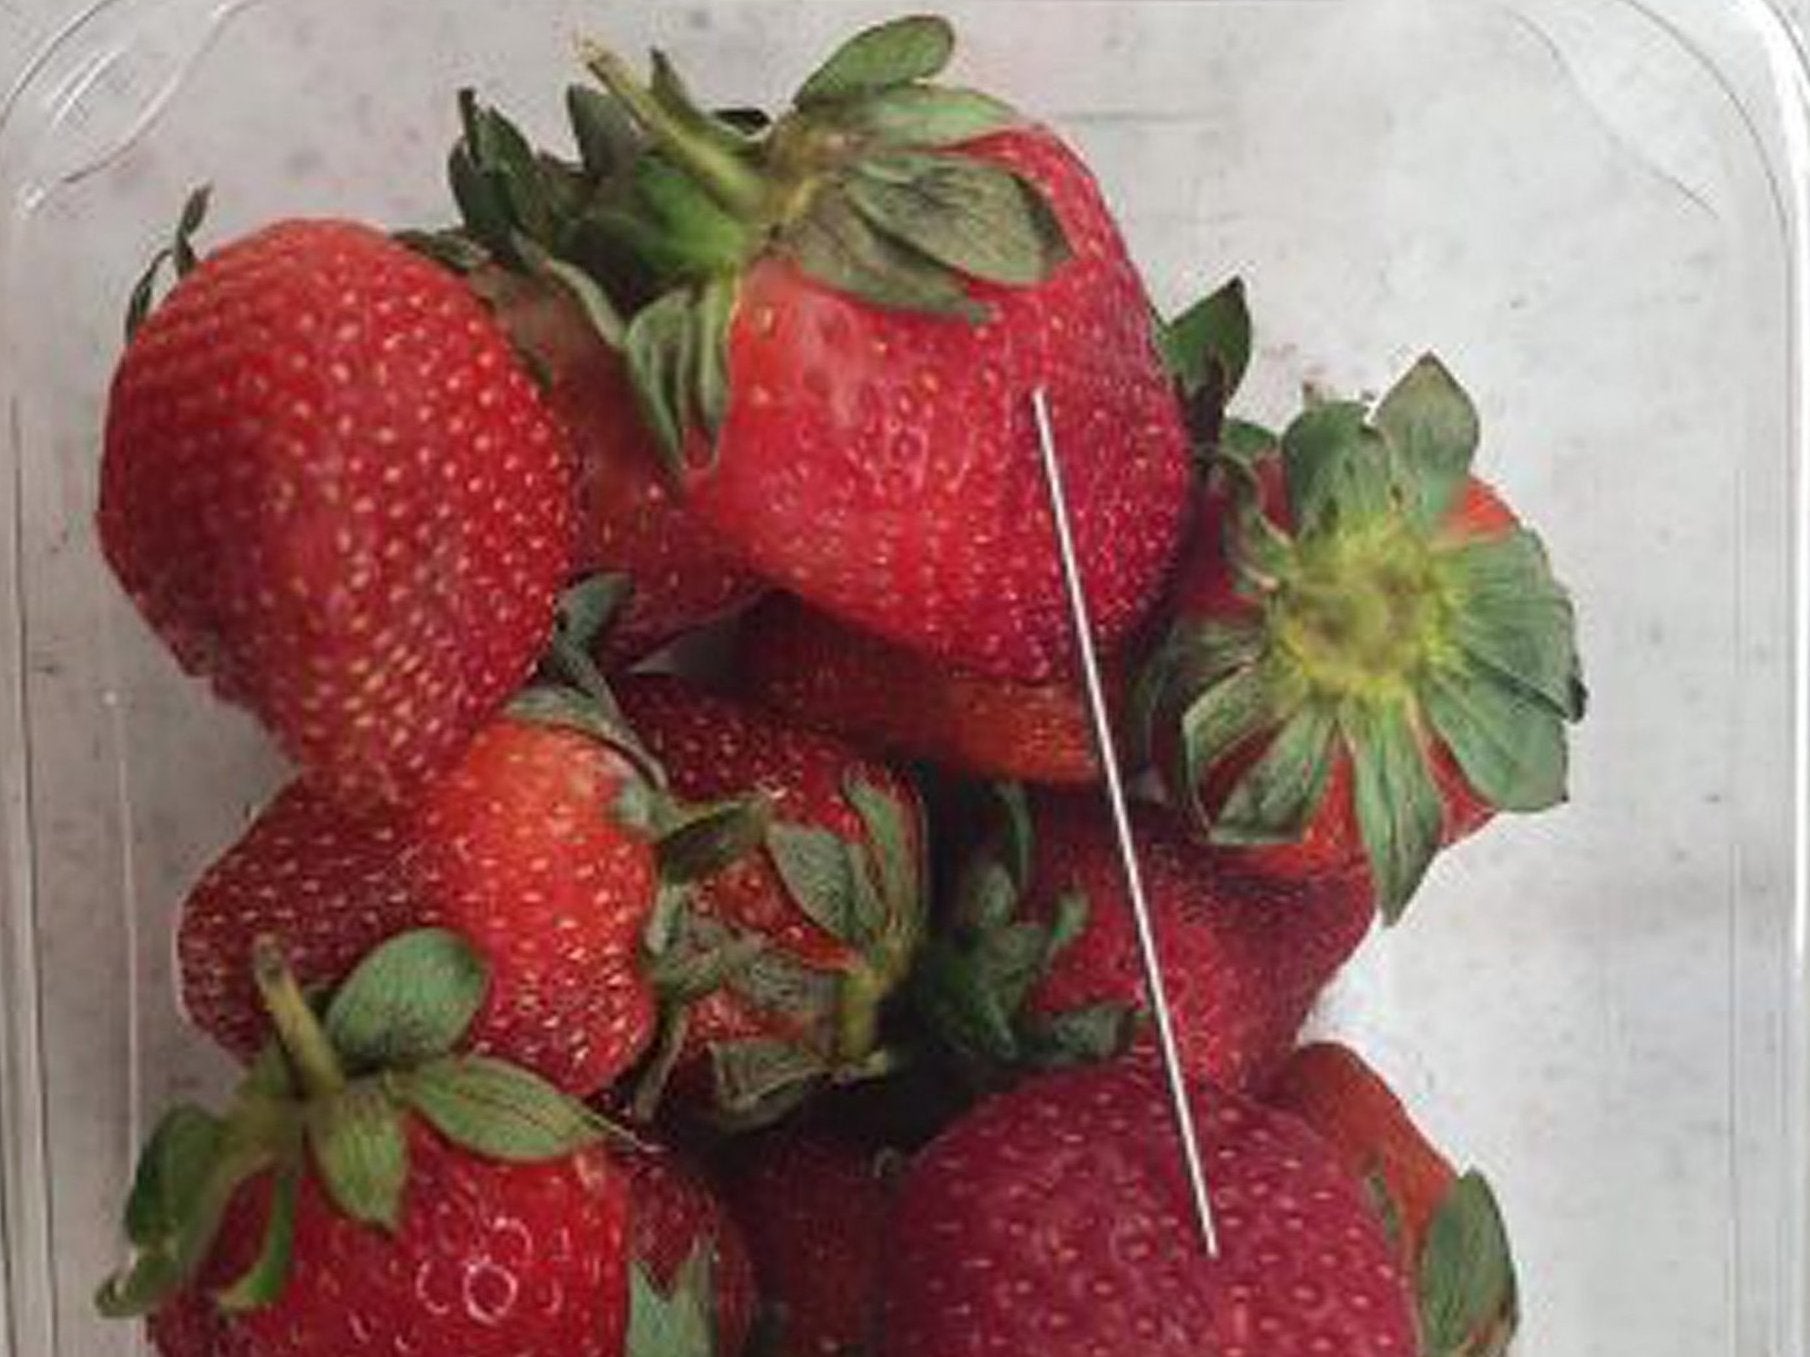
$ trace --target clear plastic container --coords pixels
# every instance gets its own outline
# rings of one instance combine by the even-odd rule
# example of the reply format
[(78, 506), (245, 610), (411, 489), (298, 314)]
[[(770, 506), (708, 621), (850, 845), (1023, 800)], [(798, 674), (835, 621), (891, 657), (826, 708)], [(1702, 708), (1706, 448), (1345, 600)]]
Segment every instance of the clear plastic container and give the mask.
[[(1459, 1156), (1488, 1167), (1505, 1200), (1521, 1259), (1530, 1354), (1791, 1357), (1807, 1353), (1806, 915), (1805, 320), (1810, 313), (1805, 68), (1785, 21), (1760, 0), (940, 0), (964, 33), (963, 71), (1078, 138), (1102, 177), (1163, 304), (1179, 303), (1235, 271), (1248, 279), (1260, 333), (1251, 411), (1280, 417), (1303, 381), (1371, 390), (1435, 346), (1480, 398), (1484, 469), (1540, 527), (1580, 603), (1594, 711), (1575, 737), (1574, 804), (1534, 821), (1511, 821), (1441, 860), (1408, 927), (1373, 944), (1327, 1004), (1321, 1023), (1356, 1033)], [(193, 181), (216, 184), (215, 238), (282, 213), (342, 213), (401, 224), (440, 220), (455, 87), (474, 83), (551, 135), (577, 32), (679, 49), (724, 99), (773, 100), (851, 25), (897, 9), (856, 0), (523, 0), (111, 0), (65, 34), (15, 92), (0, 128), (0, 1307), (0, 1349), (19, 1357), (95, 1357), (138, 1350), (134, 1331), (93, 1317), (90, 1290), (119, 1257), (118, 1207), (148, 1115), (172, 1096), (218, 1083), (222, 1064), (183, 1030), (172, 1000), (168, 928), (179, 894), (281, 776), (254, 727), (179, 674), (102, 568), (91, 523), (102, 403), (127, 289)]]

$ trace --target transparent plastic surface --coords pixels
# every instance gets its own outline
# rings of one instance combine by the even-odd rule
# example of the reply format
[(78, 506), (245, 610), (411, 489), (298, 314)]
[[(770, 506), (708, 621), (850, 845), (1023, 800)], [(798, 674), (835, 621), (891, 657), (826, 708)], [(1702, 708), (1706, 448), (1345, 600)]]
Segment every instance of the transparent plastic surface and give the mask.
[[(1279, 418), (1303, 382), (1370, 391), (1435, 346), (1481, 400), (1484, 469), (1541, 529), (1580, 602), (1594, 711), (1577, 736), (1572, 806), (1536, 821), (1510, 821), (1441, 860), (1408, 927), (1368, 948), (1318, 1021), (1358, 1036), (1459, 1157), (1488, 1167), (1504, 1198), (1522, 1261), (1528, 1353), (1791, 1357), (1807, 1353), (1804, 883), (1806, 877), (1803, 370), (1805, 170), (1803, 69), (1787, 28), (1765, 4), (1602, 0), (942, 0), (964, 33), (963, 72), (1065, 129), (1090, 155), (1165, 306), (1237, 272), (1248, 279), (1260, 334), (1250, 412)], [(171, 991), (169, 920), (183, 890), (281, 777), (258, 732), (177, 672), (103, 570), (92, 531), (99, 425), (126, 292), (194, 181), (216, 185), (215, 238), (280, 214), (347, 214), (399, 224), (440, 220), (454, 89), (474, 83), (551, 135), (577, 32), (678, 49), (724, 101), (771, 101), (850, 25), (899, 8), (846, 0), (640, 3), (466, 0), (114, 0), (66, 34), (15, 93), (0, 127), (0, 1194), (5, 1264), (0, 1343), (18, 1357), (94, 1357), (135, 1351), (136, 1334), (92, 1317), (90, 1289), (120, 1254), (117, 1211), (146, 1117), (170, 1098), (216, 1085), (222, 1065), (182, 1029)]]

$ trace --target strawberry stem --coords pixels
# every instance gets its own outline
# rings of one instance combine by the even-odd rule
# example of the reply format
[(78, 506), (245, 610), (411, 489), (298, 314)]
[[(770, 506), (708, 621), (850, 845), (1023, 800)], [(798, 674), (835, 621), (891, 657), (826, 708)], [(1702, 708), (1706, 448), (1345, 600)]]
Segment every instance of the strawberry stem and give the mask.
[(254, 979), (265, 1007), (302, 1086), (308, 1097), (324, 1097), (339, 1093), (347, 1084), (339, 1056), (284, 958), (279, 942), (269, 935), (260, 935), (253, 944)]
[(701, 186), (728, 212), (745, 220), (759, 217), (768, 200), (767, 185), (762, 175), (729, 150), (688, 126), (656, 98), (617, 54), (592, 41), (581, 41), (581, 57), (588, 69), (624, 106), (632, 117), (680, 167), (697, 179)]

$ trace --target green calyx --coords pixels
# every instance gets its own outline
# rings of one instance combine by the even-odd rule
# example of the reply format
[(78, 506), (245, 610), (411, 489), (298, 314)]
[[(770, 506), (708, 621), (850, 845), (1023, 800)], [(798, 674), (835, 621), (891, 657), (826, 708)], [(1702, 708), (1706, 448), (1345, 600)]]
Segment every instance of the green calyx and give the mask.
[(1503, 1215), (1488, 1181), (1474, 1170), (1455, 1181), (1437, 1210), (1421, 1246), (1416, 1281), (1422, 1348), (1427, 1357), (1501, 1357), (1509, 1348), (1519, 1326), (1519, 1286)]
[(156, 305), (158, 287), (167, 266), (179, 281), (199, 266), (199, 258), (194, 248), (193, 237), (205, 221), (211, 200), (212, 186), (204, 184), (192, 189), (180, 211), (170, 242), (154, 254), (130, 293), (124, 327), (125, 337), (130, 342)]
[[(1422, 360), (1373, 411), (1349, 401), (1316, 403), (1267, 448), (1248, 439), (1215, 461), (1228, 489), (1227, 559), (1251, 605), (1244, 614), (1179, 622), (1145, 667), (1133, 707), (1146, 748), (1159, 755), (1169, 790), (1216, 843), (1241, 848), (1298, 840), (1320, 814), (1336, 763), (1348, 759), (1356, 816), (1381, 911), (1393, 922), (1414, 894), (1443, 838), (1446, 809), (1434, 768), (1445, 750), (1478, 798), (1499, 811), (1535, 812), (1564, 800), (1567, 768), (1565, 727), (1583, 714), (1573, 608), (1534, 534), (1522, 528), (1468, 524), (1462, 507), (1479, 431), (1472, 403), (1436, 359)], [(1265, 459), (1278, 459), (1288, 514), (1281, 522), (1264, 506)]]
[(464, 224), (455, 231), (410, 233), (409, 243), (458, 269), (490, 259), (571, 292), (607, 342), (623, 351), (646, 420), (676, 472), (699, 433), (711, 445), (728, 411), (728, 339), (743, 271), (762, 256), (785, 257), (819, 282), (878, 306), (980, 321), (987, 308), (969, 294), (972, 281), (1019, 288), (1039, 283), (1068, 256), (1064, 233), (1038, 188), (1018, 174), (962, 149), (964, 143), (1018, 123), (1013, 110), (980, 92), (934, 83), (953, 55), (954, 34), (941, 18), (914, 15), (864, 31), (843, 44), (799, 90), (790, 109), (778, 118), (701, 106), (664, 54), (655, 52), (646, 78), (602, 45), (582, 43), (580, 55), (598, 86), (573, 88), (567, 100), (578, 157), (560, 157), (534, 148), (513, 123), (466, 92), (460, 102), (462, 134), (448, 170)]
[(1141, 1014), (1129, 1005), (1102, 1004), (1050, 1015), (1031, 1012), (1028, 1001), (1033, 991), (1088, 926), (1091, 903), (1076, 891), (1061, 897), (1050, 919), (1028, 918), (1021, 906), (1029, 886), (1032, 824), (1022, 788), (1005, 783), (995, 787), (997, 829), (968, 862), (959, 881), (953, 914), (929, 945), (913, 979), (913, 1000), (925, 1023), (976, 1085), (989, 1088), (1018, 1073), (1105, 1061), (1125, 1052), (1135, 1034)]
[(643, 1262), (634, 1261), (630, 1269), (629, 1313), (624, 1357), (716, 1357), (719, 1339), (716, 1330), (717, 1312), (712, 1243), (706, 1239), (699, 1244), (673, 1275), (670, 1286), (661, 1289)]
[[(893, 793), (853, 774), (842, 789), (865, 829), (860, 840), (774, 818), (772, 805), (762, 796), (705, 809), (669, 831), (660, 848), (667, 887), (643, 937), (643, 965), (665, 1006), (664, 1033), (637, 1090), (636, 1114), (649, 1117), (684, 1049), (691, 1007), (723, 989), (772, 1017), (782, 1036), (719, 1044), (710, 1050), (718, 1117), (739, 1129), (774, 1121), (823, 1084), (871, 1078), (891, 1068), (895, 1056), (881, 1045), (881, 1010), (912, 967), (926, 917), (926, 868), (911, 830), (913, 808)], [(795, 909), (848, 950), (846, 963), (831, 971), (806, 963), (760, 932), (725, 923), (709, 911), (709, 879), (757, 852), (773, 870)]]
[(425, 929), (397, 936), (369, 953), (320, 1010), (302, 993), (273, 938), (258, 939), (252, 968), (277, 1037), (248, 1071), (224, 1115), (184, 1104), (165, 1115), (142, 1154), (124, 1215), (133, 1261), (100, 1288), (95, 1303), (104, 1316), (122, 1318), (147, 1314), (192, 1284), (205, 1264), (234, 1196), (267, 1178), (269, 1189), (262, 1244), (250, 1268), (212, 1295), (219, 1308), (231, 1314), (272, 1304), (282, 1293), (292, 1260), (296, 1205), (304, 1173), (315, 1173), (335, 1208), (355, 1221), (393, 1233), (401, 1224), (409, 1174), (409, 1117), (413, 1115), (468, 1153), (504, 1161), (535, 1162), (563, 1158), (598, 1140), (607, 1128), (590, 1111), (528, 1071), (497, 1059), (456, 1053), (488, 994), (488, 968), (465, 941), (445, 930)]

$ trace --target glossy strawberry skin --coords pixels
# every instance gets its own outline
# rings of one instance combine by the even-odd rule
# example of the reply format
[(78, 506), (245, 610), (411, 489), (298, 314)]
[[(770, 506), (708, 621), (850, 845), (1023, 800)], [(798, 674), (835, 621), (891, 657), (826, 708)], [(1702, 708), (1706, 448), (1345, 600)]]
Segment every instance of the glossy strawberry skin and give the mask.
[(1072, 666), (1073, 648), (1030, 401), (1039, 387), (1049, 398), (1079, 555), (1100, 640), (1108, 645), (1126, 636), (1152, 605), (1177, 544), (1187, 506), (1191, 459), (1173, 395), (1155, 352), (1147, 297), (1096, 184), (1076, 155), (1046, 130), (1014, 129), (967, 144), (962, 152), (1015, 170), (1044, 189), (1075, 256), (1037, 287), (1016, 289), (974, 284), (970, 292), (994, 311), (982, 324), (883, 309), (814, 283), (784, 258), (763, 257), (744, 276), (729, 341), (731, 402), (712, 457), (697, 451), (687, 482), (690, 501), (765, 576), (848, 623), (976, 672), (1034, 683)]
[[(1341, 754), (1332, 765), (1321, 809), (1294, 842), (1236, 849), (1236, 859), (1250, 871), (1281, 879), (1306, 880), (1365, 867), (1366, 855), (1352, 793), (1352, 768), (1349, 756)], [(1258, 606), (1240, 586), (1225, 553), (1231, 503), (1222, 491), (1208, 493), (1198, 523), (1176, 571), (1172, 609), (1176, 619), (1195, 622), (1224, 622), (1255, 617)], [(1469, 786), (1450, 751), (1435, 741), (1431, 769), (1445, 808), (1444, 840), (1448, 845), (1482, 829), (1495, 811)], [(1472, 537), (1500, 536), (1516, 528), (1518, 520), (1490, 487), (1472, 477), (1447, 520), (1447, 532)], [(1209, 817), (1221, 807), (1235, 783), (1263, 752), (1261, 743), (1254, 743), (1220, 765), (1198, 790)], [(1279, 524), (1288, 525), (1285, 489), (1277, 461), (1264, 462), (1260, 474), (1263, 507)], [(1168, 762), (1159, 749), (1159, 763)]]
[(344, 797), (394, 798), (444, 766), (529, 674), (547, 637), (572, 554), (571, 460), (559, 431), (483, 306), (453, 277), (369, 227), (334, 221), (288, 221), (257, 232), (209, 257), (158, 307), (130, 345), (111, 387), (98, 519), (103, 552), (135, 603), (188, 671), (207, 677), (223, 699), (252, 708), (291, 757)]
[(1411, 1260), (1420, 1258), (1427, 1230), (1456, 1180), (1456, 1170), (1419, 1130), (1394, 1092), (1357, 1054), (1335, 1043), (1315, 1043), (1294, 1053), (1264, 1095), (1267, 1102), (1302, 1119), (1342, 1157), (1354, 1177), (1379, 1175), (1401, 1220), (1403, 1256)]
[(1060, 785), (1086, 785), (1100, 777), (1088, 715), (1079, 691), (1071, 682), (1021, 683), (969, 673), (845, 626), (789, 597), (763, 603), (743, 624), (738, 639), (742, 681), (755, 700), (799, 723), (830, 732), (877, 752), (924, 759), (975, 777)]
[[(675, 795), (698, 804), (762, 792), (771, 802), (775, 820), (827, 830), (850, 842), (867, 843), (867, 828), (844, 792), (850, 778), (861, 778), (910, 810), (910, 836), (920, 852), (924, 833), (915, 791), (889, 767), (864, 758), (839, 741), (780, 722), (747, 705), (712, 695), (682, 679), (661, 675), (631, 675), (616, 684), (616, 695), (631, 725), (666, 768)], [(703, 883), (697, 896), (699, 910), (738, 929), (758, 932), (773, 946), (809, 969), (829, 973), (847, 972), (859, 962), (854, 950), (813, 921), (797, 904), (767, 853), (757, 851)], [(769, 1037), (810, 1039), (788, 1016), (764, 1008), (730, 987), (708, 995), (692, 1007), (687, 1048), (697, 1056), (716, 1044)]]
[(537, 282), (495, 269), (484, 271), (473, 284), (492, 302), (503, 329), (544, 375), (547, 401), (570, 442), (577, 465), (577, 568), (583, 573), (606, 572), (626, 576), (633, 586), (626, 606), (604, 639), (601, 659), (611, 669), (639, 660), (684, 633), (727, 616), (757, 597), (765, 586), (740, 563), (722, 540), (691, 512), (668, 475), (641, 418), (621, 358), (602, 341), (572, 301)]
[(701, 1245), (709, 1247), (715, 1302), (717, 1350), (721, 1357), (732, 1357), (743, 1348), (753, 1324), (757, 1302), (754, 1273), (741, 1229), (700, 1171), (675, 1151), (652, 1145), (623, 1153), (619, 1160), (629, 1179), (632, 1208), (631, 1256), (647, 1270), (656, 1287), (670, 1289), (681, 1269)]
[(761, 1138), (741, 1157), (730, 1180), (730, 1201), (745, 1230), (764, 1301), (778, 1319), (777, 1357), (812, 1357), (853, 1352), (873, 1354), (890, 1189), (873, 1154), (816, 1132), (782, 1131)]
[(191, 1020), (241, 1059), (251, 1058), (269, 1031), (248, 973), (252, 942), (259, 933), (275, 934), (304, 985), (333, 983), (377, 944), (407, 929), (441, 925), (463, 934), (491, 965), (491, 993), (473, 1031), (474, 1048), (522, 1063), (575, 1095), (592, 1093), (631, 1066), (651, 1037), (655, 1003), (636, 966), (640, 937), (657, 888), (654, 854), (645, 830), (624, 820), (624, 797), (638, 776), (619, 754), (584, 733), (505, 717), (483, 729), (458, 765), (406, 806), (349, 812), (308, 779), (292, 783), (201, 881), (185, 904), (177, 938), (183, 1001)]
[[(1373, 911), (1365, 882), (1354, 872), (1305, 882), (1274, 882), (1246, 874), (1192, 842), (1181, 826), (1155, 807), (1136, 807), (1132, 819), (1148, 896), (1155, 914), (1172, 1014), (1185, 1067), (1191, 1076), (1244, 1092), (1259, 1086), (1285, 1061), (1316, 998), (1370, 932)], [(1089, 902), (1087, 927), (1030, 995), (1030, 1008), (1050, 1015), (1107, 1003), (1146, 1010), (1143, 972), (1117, 844), (1104, 807), (1093, 799), (1051, 796), (1034, 801), (1035, 850), (1026, 914), (1050, 918), (1061, 895), (1079, 889)], [(1146, 1025), (1139, 1041), (1148, 1050), (1152, 1039)]]
[[(355, 1222), (334, 1209), (313, 1173), (304, 1174), (297, 1211), (294, 1260), (286, 1285), (274, 1303), (229, 1321), (257, 1357), (408, 1357), (431, 1352), (477, 1357), (516, 1357), (527, 1352), (576, 1357), (620, 1357), (626, 1327), (629, 1195), (626, 1177), (599, 1148), (544, 1164), (509, 1164), (470, 1156), (417, 1124), (410, 1131), (410, 1182), (399, 1227), (393, 1235)], [(236, 1277), (252, 1262), (262, 1238), (268, 1190), (255, 1184), (238, 1197), (207, 1269), (210, 1278)]]
[(1143, 1357), (1199, 1357), (1203, 1352), (1285, 1357), (1324, 1352), (1349, 1357), (1413, 1357), (1417, 1338), (1406, 1286), (1365, 1199), (1333, 1154), (1296, 1121), (1204, 1084), (1194, 1094), (1221, 1237), (1216, 1261), (1200, 1251), (1162, 1082), (1156, 1074), (1129, 1067), (1099, 1067), (1045, 1077), (983, 1105), (916, 1158), (905, 1177), (892, 1221), (886, 1276), (885, 1353), (888, 1357), (971, 1357), (1000, 1352), (1034, 1352), (1046, 1357), (1088, 1357), (1097, 1352), (1137, 1352)]

